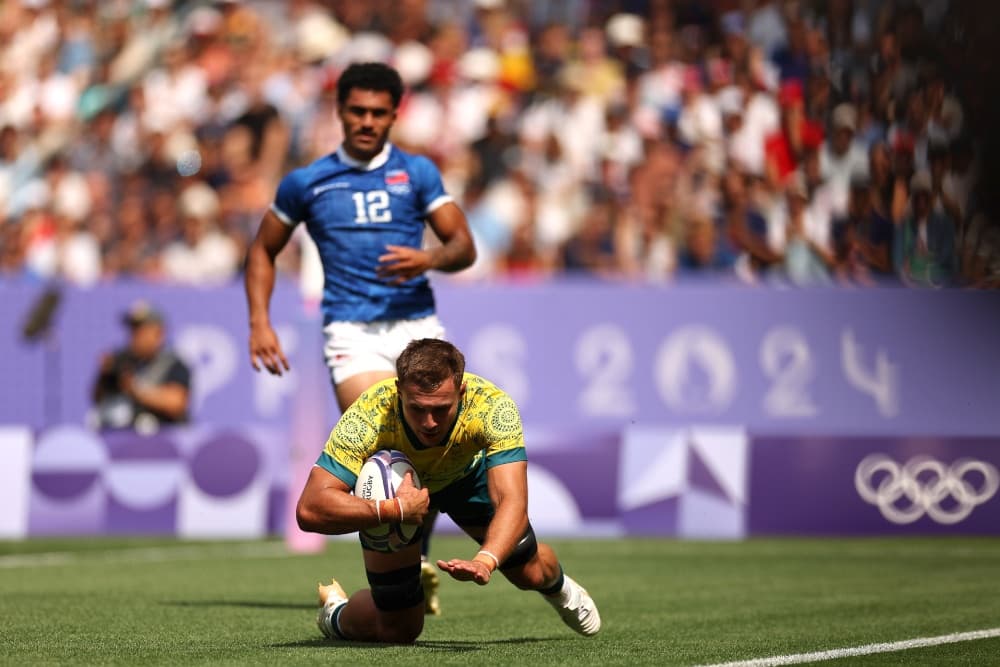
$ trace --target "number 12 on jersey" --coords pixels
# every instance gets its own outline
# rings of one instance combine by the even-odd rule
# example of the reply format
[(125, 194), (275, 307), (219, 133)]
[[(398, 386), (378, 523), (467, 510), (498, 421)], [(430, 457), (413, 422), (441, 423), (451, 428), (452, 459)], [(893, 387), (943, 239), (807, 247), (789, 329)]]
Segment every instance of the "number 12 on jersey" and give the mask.
[(392, 214), (390, 207), (389, 193), (384, 190), (373, 190), (365, 192), (356, 192), (352, 196), (356, 211), (355, 222), (360, 224), (369, 223), (383, 223), (392, 221)]

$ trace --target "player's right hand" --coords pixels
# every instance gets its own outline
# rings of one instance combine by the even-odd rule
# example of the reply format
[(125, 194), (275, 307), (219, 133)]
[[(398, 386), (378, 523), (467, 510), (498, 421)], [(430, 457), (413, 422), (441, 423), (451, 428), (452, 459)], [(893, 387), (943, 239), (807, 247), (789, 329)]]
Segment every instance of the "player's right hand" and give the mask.
[(440, 560), (436, 562), (438, 567), (449, 574), (455, 579), (459, 581), (472, 581), (481, 586), (488, 584), (491, 578), (492, 573), (488, 566), (481, 561), (475, 560), (452, 559), (448, 561)]
[(396, 495), (400, 500), (403, 506), (404, 516), (403, 523), (408, 524), (421, 525), (429, 510), (429, 493), (426, 488), (416, 488), (413, 483), (411, 472), (406, 472), (396, 491)]
[(271, 326), (251, 327), (249, 342), (250, 362), (255, 371), (259, 371), (261, 366), (268, 370), (271, 374), (280, 376), (285, 371), (290, 370), (290, 365), (282, 349), (277, 336)]

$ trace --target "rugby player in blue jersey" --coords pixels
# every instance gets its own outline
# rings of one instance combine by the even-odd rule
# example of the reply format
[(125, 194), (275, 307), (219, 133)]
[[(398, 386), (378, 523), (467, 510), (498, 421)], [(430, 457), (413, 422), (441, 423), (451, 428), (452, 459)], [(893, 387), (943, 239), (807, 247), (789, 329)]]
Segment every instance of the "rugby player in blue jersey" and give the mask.
[[(252, 366), (279, 376), (290, 367), (268, 315), (275, 279), (275, 259), (288, 242), (296, 226), (303, 223), (318, 249), (324, 274), (322, 305), (324, 328), (324, 355), (342, 414), (371, 384), (395, 376), (395, 360), (409, 341), (418, 338), (444, 338), (444, 330), (436, 315), (434, 297), (426, 273), (430, 269), (453, 273), (470, 266), (477, 255), (465, 215), (444, 189), (439, 171), (428, 158), (404, 152), (387, 141), (404, 89), (396, 70), (381, 63), (357, 63), (348, 67), (337, 80), (338, 114), (345, 136), (340, 148), (310, 164), (292, 171), (281, 180), (273, 203), (265, 215), (248, 251), (245, 280), (250, 322), (249, 351)], [(428, 564), (425, 569), (427, 612), (437, 614), (436, 575)], [(429, 225), (441, 243), (433, 248), (423, 248), (424, 226)]]
[[(553, 548), (537, 540), (528, 518), (527, 459), (521, 418), (514, 400), (490, 381), (465, 371), (464, 355), (451, 343), (433, 338), (412, 341), (397, 359), (397, 379), (380, 382), (365, 391), (340, 418), (310, 474), (298, 503), (296, 516), (301, 529), (326, 534), (344, 534), (390, 524), (420, 525), (430, 508), (446, 512), (479, 546), (472, 556), (438, 561), (436, 565), (455, 579), (488, 585), (497, 570), (519, 589), (539, 592), (571, 629), (586, 637), (598, 634), (602, 622), (595, 602), (584, 588), (565, 574)], [(413, 643), (423, 630), (424, 616), (419, 543), (393, 551), (385, 542), (367, 539), (363, 531), (360, 535), (369, 587), (348, 595), (336, 580), (319, 587), (318, 625), (326, 637), (361, 641)], [(407, 472), (393, 501), (364, 499), (352, 493), (364, 461), (379, 450), (400, 449), (411, 461), (423, 486), (418, 490)]]

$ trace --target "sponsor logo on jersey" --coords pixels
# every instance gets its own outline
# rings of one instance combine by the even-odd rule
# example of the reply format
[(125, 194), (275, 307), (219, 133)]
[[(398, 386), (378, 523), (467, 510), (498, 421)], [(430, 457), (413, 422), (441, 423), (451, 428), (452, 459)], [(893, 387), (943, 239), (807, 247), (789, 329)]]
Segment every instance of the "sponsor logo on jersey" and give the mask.
[(397, 170), (386, 171), (385, 182), (388, 191), (394, 194), (401, 195), (410, 193), (410, 179), (408, 173), (404, 170), (397, 169)]
[(312, 192), (314, 196), (326, 191), (333, 189), (345, 189), (350, 187), (350, 183), (345, 181), (337, 182), (320, 186), (314, 187)]

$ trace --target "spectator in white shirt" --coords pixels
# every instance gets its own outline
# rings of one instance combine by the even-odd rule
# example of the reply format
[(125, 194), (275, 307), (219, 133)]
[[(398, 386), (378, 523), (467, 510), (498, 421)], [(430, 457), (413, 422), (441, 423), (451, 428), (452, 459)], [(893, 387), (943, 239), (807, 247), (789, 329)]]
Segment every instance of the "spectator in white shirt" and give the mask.
[(165, 278), (178, 283), (201, 285), (219, 284), (233, 279), (238, 271), (240, 258), (237, 243), (218, 229), (217, 221), (220, 210), (219, 198), (207, 184), (199, 182), (187, 187), (180, 195), (180, 207), (183, 218), (183, 234), (181, 239), (170, 244), (164, 249), (162, 257), (162, 270)]
[(842, 103), (833, 109), (832, 120), (832, 131), (822, 147), (819, 157), (820, 174), (830, 187), (832, 196), (833, 214), (841, 217), (847, 213), (851, 176), (868, 176), (868, 154), (866, 148), (856, 139), (857, 121), (857, 113), (852, 104)]

